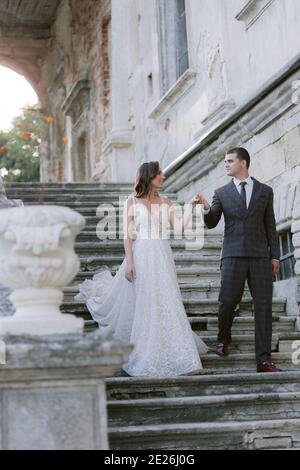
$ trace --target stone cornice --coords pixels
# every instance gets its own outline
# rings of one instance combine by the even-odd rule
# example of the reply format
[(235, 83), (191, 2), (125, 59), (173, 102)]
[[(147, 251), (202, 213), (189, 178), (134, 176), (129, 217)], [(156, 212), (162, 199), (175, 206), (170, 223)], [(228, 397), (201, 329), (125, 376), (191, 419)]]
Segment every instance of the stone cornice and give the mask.
[(245, 23), (246, 29), (250, 28), (258, 19), (264, 12), (275, 0), (249, 0), (242, 10), (237, 14), (235, 18), (239, 21), (243, 21)]
[(185, 95), (192, 85), (195, 83), (197, 75), (195, 71), (188, 69), (183, 74), (176, 82), (150, 111), (148, 116), (151, 118), (157, 118), (165, 114), (181, 97)]
[(207, 173), (221, 161), (227, 149), (232, 146), (248, 140), (254, 135), (260, 132), (283, 114), (290, 108), (297, 106), (292, 101), (293, 90), (292, 85), (297, 78), (300, 67), (300, 53), (285, 66), (281, 69), (244, 103), (227, 116), (224, 120), (211, 128), (193, 145), (164, 169), (164, 173), (167, 178), (165, 185), (167, 191), (178, 191), (192, 182), (197, 180)]

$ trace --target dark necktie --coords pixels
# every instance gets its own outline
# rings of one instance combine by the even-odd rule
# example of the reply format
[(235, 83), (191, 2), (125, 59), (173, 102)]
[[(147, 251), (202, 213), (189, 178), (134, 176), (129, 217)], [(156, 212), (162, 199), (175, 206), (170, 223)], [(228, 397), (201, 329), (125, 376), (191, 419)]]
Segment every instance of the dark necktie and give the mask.
[(245, 184), (246, 186), (247, 182), (243, 181), (241, 183), (240, 181), (241, 190), (240, 197), (241, 195), (242, 202), (245, 210), (247, 210), (246, 193), (245, 188)]

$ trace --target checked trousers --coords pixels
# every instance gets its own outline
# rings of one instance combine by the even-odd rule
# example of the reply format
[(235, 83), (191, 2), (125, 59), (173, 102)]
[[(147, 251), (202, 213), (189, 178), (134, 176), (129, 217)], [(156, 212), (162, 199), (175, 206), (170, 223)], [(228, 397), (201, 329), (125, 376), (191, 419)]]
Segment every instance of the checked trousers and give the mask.
[(254, 309), (255, 337), (255, 351), (257, 363), (271, 360), (272, 321), (272, 300), (273, 284), (272, 263), (269, 258), (241, 257), (226, 257), (221, 260), (221, 287), (219, 295), (219, 310), (218, 321), (219, 327), (218, 338), (218, 342), (230, 344), (231, 340), (231, 331), (237, 305), (240, 303), (243, 293), (246, 279), (248, 284), (253, 301)]

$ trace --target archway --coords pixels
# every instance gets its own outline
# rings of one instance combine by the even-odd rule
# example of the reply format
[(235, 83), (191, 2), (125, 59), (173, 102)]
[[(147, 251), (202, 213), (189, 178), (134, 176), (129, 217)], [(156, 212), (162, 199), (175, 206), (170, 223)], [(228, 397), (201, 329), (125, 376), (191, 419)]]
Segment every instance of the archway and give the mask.
[(39, 98), (31, 83), (23, 76), (10, 68), (2, 66), (0, 62), (0, 97), (2, 112), (0, 118), (0, 129), (8, 128), (11, 119), (21, 112), (21, 108), (26, 104), (31, 105), (35, 105), (39, 104)]
[(42, 140), (48, 137), (48, 130), (46, 124), (43, 120), (43, 115), (40, 109), (40, 102), (37, 94), (27, 79), (22, 75), (11, 69), (0, 64), (0, 100), (1, 104), (0, 125), (0, 174), (8, 181), (36, 181), (40, 179), (40, 168), (41, 146)]

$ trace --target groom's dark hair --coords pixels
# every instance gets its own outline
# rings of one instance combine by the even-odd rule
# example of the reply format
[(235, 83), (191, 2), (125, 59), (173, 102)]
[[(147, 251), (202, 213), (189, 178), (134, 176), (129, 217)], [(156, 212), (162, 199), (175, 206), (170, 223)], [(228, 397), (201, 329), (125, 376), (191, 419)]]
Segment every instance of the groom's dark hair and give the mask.
[(242, 161), (243, 160), (245, 160), (247, 163), (247, 168), (249, 168), (250, 164), (250, 156), (248, 152), (245, 148), (239, 147), (235, 147), (237, 148), (233, 148), (228, 151), (227, 150), (227, 154), (231, 154), (234, 153), (236, 154), (238, 159)]

